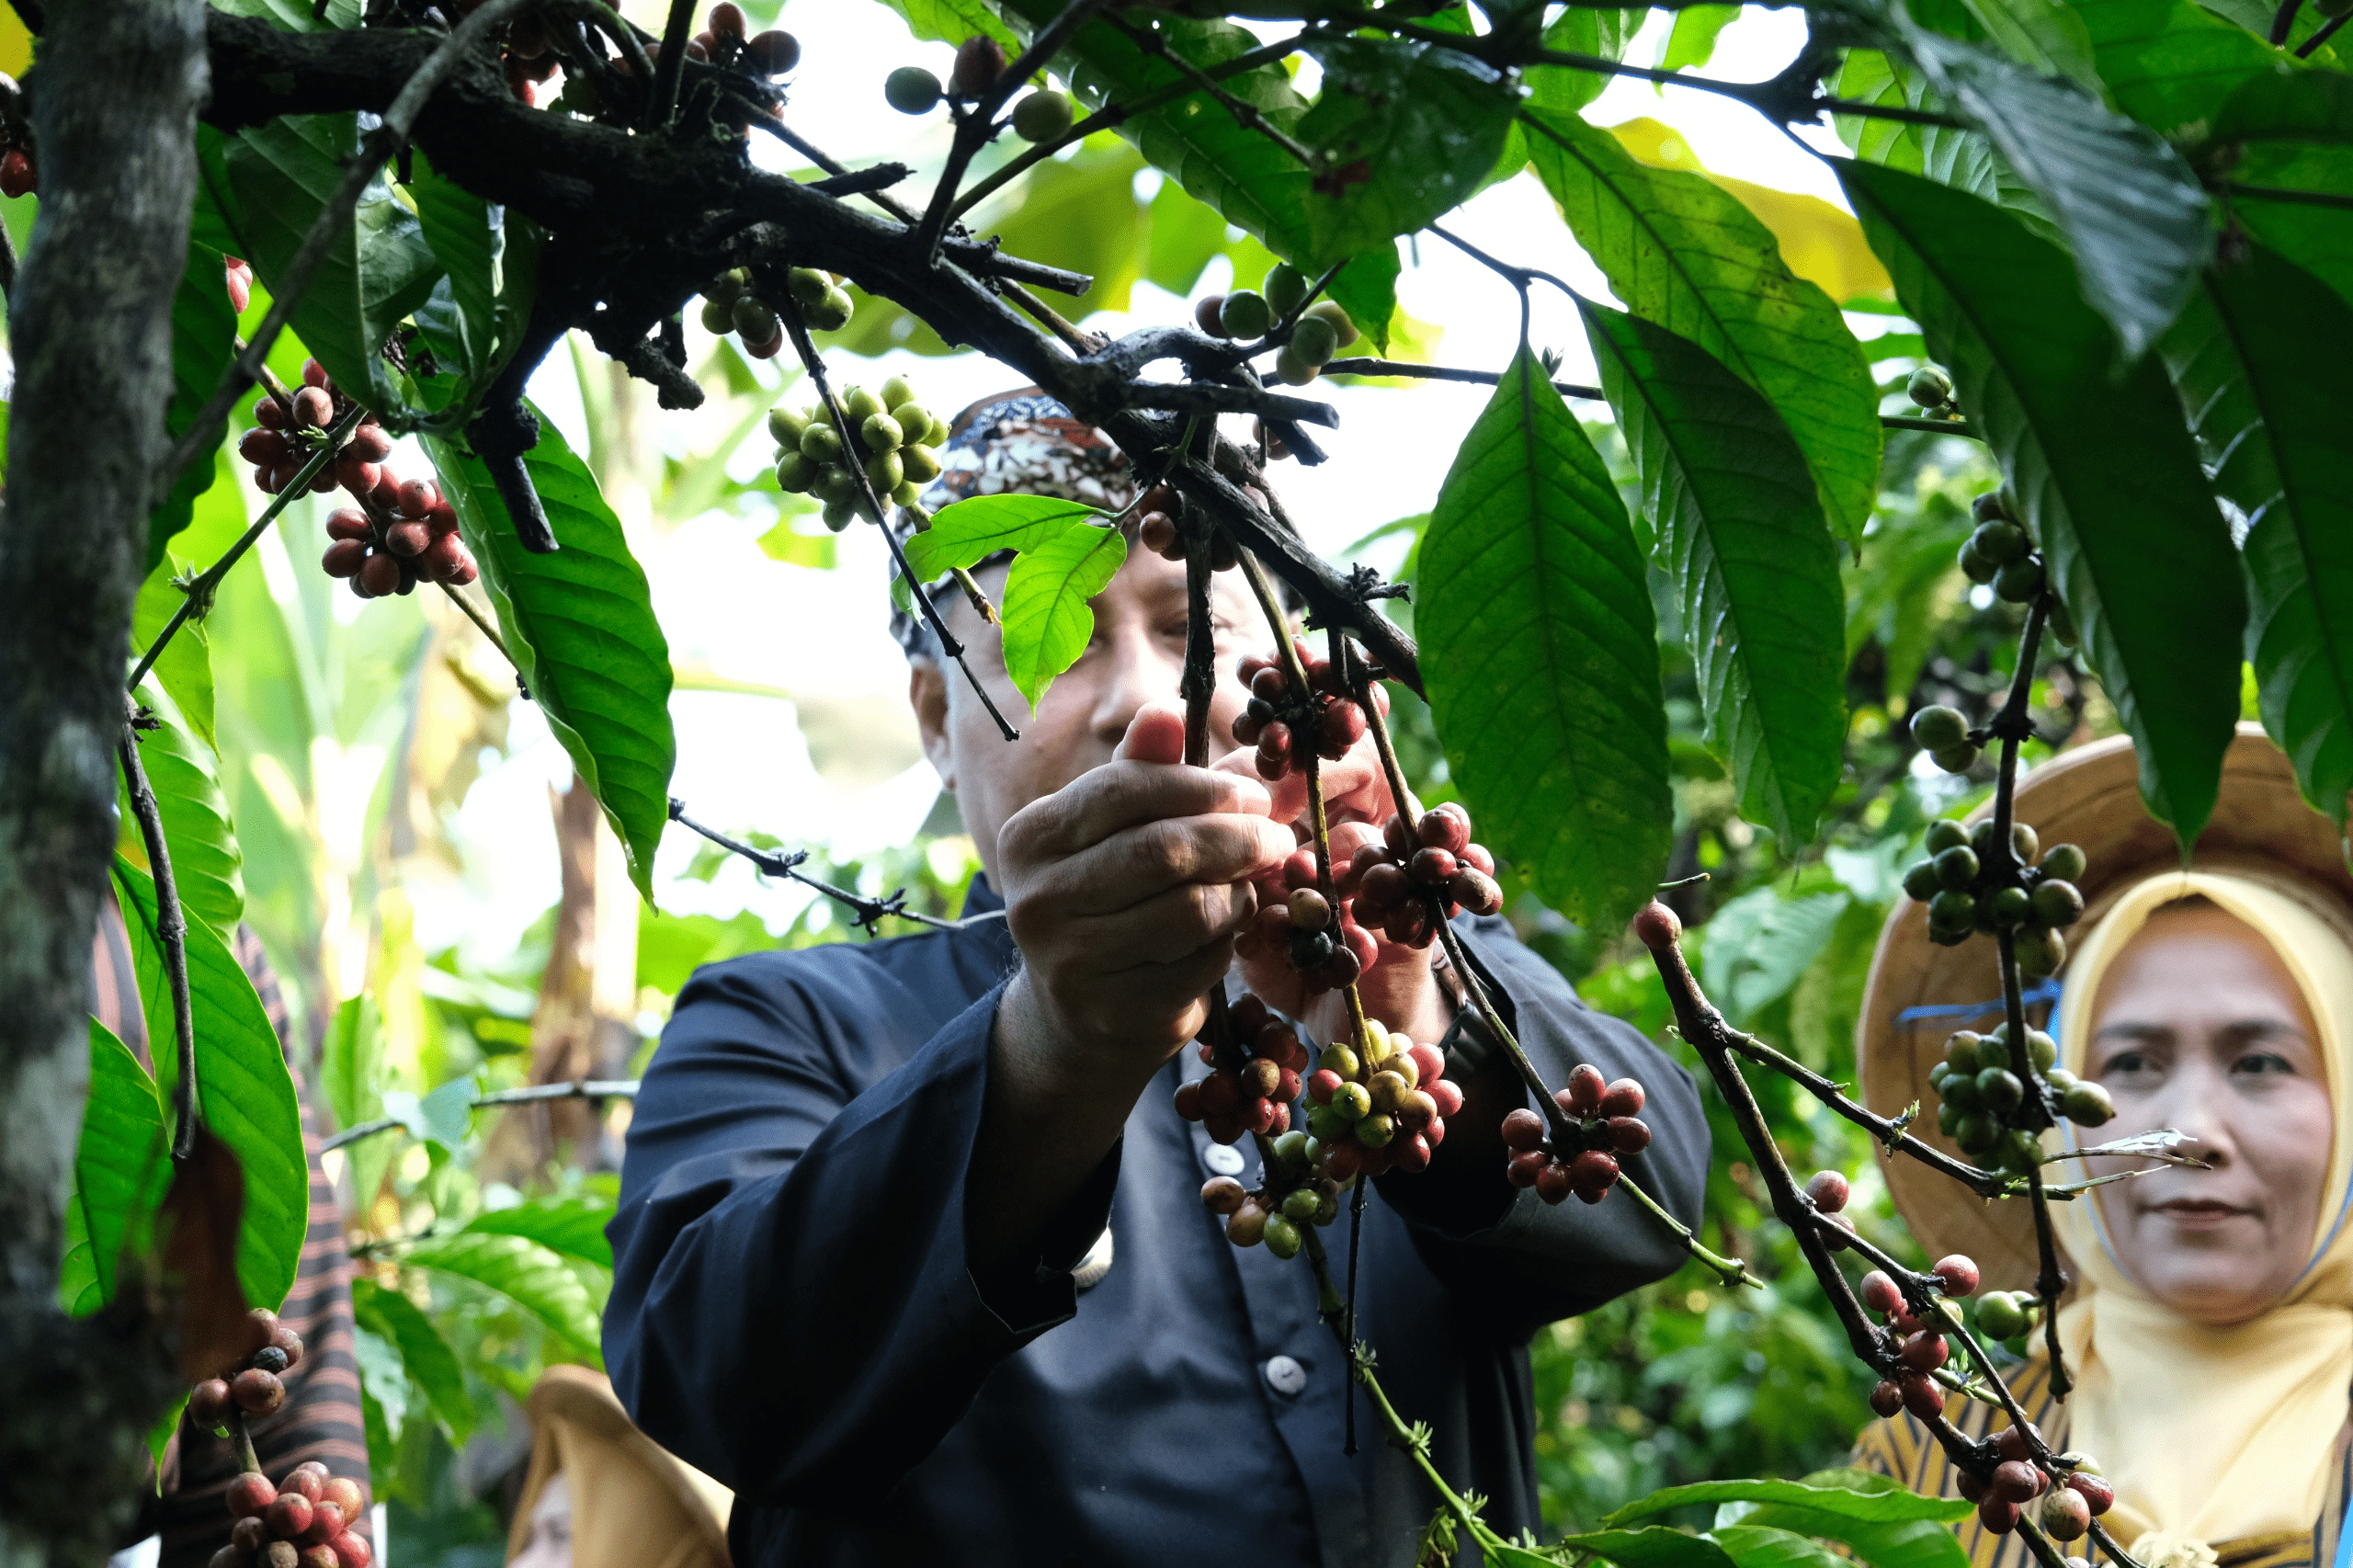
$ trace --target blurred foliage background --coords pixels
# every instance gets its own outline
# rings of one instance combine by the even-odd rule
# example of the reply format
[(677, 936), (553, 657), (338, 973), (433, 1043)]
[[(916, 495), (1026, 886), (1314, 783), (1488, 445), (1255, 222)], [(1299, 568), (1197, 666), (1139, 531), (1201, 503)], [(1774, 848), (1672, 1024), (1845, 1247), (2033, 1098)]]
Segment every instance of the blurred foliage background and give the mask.
[[(218, 783), (237, 827), (247, 915), (295, 1001), (306, 1084), (341, 1127), (389, 1117), (398, 1128), (331, 1153), (360, 1275), (355, 1293), (372, 1463), (397, 1568), (498, 1563), (529, 1435), (518, 1406), (549, 1361), (598, 1362), (597, 1322), (611, 1276), (606, 1243), (627, 1102), (474, 1110), (483, 1093), (534, 1083), (635, 1075), (696, 966), (767, 946), (869, 939), (813, 894), (758, 883), (745, 865), (675, 833), (665, 846), (662, 908), (638, 901), (611, 835), (493, 648), (444, 598), (426, 594), (361, 606), (313, 568), (324, 507), (315, 497), (290, 507), (202, 624), (217, 686)], [(699, 651), (695, 620), (766, 614), (770, 635), (822, 643), (825, 615), (881, 621), (881, 572), (738, 454), (791, 375), (703, 338), (709, 404), (691, 420), (658, 418), (643, 390), (588, 358), (553, 359), (533, 393), (576, 415), (590, 460), (652, 575), (676, 655), (675, 712), (734, 745), (744, 783), (697, 814), (757, 843), (815, 845), (813, 874), (952, 915), (978, 863), (949, 804), (935, 803), (905, 717), (875, 695), (741, 679)], [(1677, 805), (1675, 891), (1702, 978), (1727, 1015), (1836, 1079), (1852, 1079), (1855, 1016), (1878, 930), (1926, 821), (1970, 806), (1991, 780), (1944, 776), (1915, 756), (1899, 721), (1923, 700), (1986, 712), (2009, 679), (2019, 612), (1965, 582), (1953, 564), (1973, 496), (1995, 482), (1980, 448), (1951, 436), (1895, 433), (1865, 548), (1846, 568), (1850, 712), (1846, 778), (1820, 840), (1794, 854), (1734, 812), (1733, 787), (1702, 744), (1688, 665), (1668, 670)], [(1798, 1475), (1836, 1462), (1865, 1419), (1865, 1381), (1710, 1095), (1718, 1131), (1707, 1241), (1747, 1259), (1767, 1288), (1730, 1293), (1699, 1267), (1537, 1336), (1538, 1462), (1549, 1522), (1567, 1531), (1657, 1487), (1714, 1475)], [(1099, 275), (1096, 308), (1121, 312), (1145, 288), (1177, 295), (1261, 274), (1267, 257), (1107, 139), (1042, 166), (1001, 199), (997, 224), (1014, 251)], [(1778, 233), (1792, 262), (1886, 329), (1872, 340), (1888, 413), (1912, 413), (1900, 391), (1921, 349), (1846, 214), (1817, 199), (1727, 180)], [(1506, 879), (1518, 927), (1596, 1006), (1627, 1018), (1683, 1059), (1647, 960), (1618, 933), (1579, 929)], [(1853, 1172), (1858, 1221), (1883, 1246), (1915, 1259), (1858, 1131), (1761, 1077), (1757, 1089), (1793, 1165)], [(164, 574), (213, 559), (259, 505), (248, 480), (227, 458)], [(2053, 745), (2114, 728), (2077, 665), (2063, 655), (2037, 676), (2038, 724)], [(1422, 517), (1368, 518), (1349, 557), (1410, 579)], [(1425, 711), (1400, 700), (1401, 749), (1426, 800), (1449, 792)], [(888, 306), (865, 305), (848, 345), (861, 353), (938, 354)], [(1644, 161), (1699, 167), (1679, 132), (1646, 116), (1619, 128)], [(781, 597), (727, 600), (726, 563), (757, 559), (785, 569)], [(1400, 315), (1392, 352), (1427, 358), (1439, 329)], [(984, 386), (1003, 372), (926, 358), (912, 373)], [(761, 820), (743, 802), (789, 795), (812, 820)], [(1666, 41), (1682, 65), (1707, 59), (1680, 28)], [(1592, 432), (1632, 489), (1614, 430)], [(302, 351), (289, 340), (275, 368), (295, 381)], [(1438, 398), (1423, 386), (1359, 395)], [(7, 212), (21, 243), (32, 202)]]

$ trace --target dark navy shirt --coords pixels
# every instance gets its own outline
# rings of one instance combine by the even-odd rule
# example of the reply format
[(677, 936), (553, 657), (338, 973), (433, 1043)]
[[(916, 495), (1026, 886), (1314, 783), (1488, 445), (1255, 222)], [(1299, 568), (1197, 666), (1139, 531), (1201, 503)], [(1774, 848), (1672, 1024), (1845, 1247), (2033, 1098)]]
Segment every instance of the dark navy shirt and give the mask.
[[(1359, 1405), (1357, 1456), (1344, 1454), (1345, 1365), (1304, 1261), (1232, 1246), (1197, 1196), (1208, 1174), (1255, 1176), (1173, 1110), (1173, 1089), (1206, 1071), (1188, 1049), (1140, 1096), (1119, 1146), (1061, 1217), (1035, 1270), (977, 1283), (967, 1263), (964, 1199), (999, 992), (1018, 959), (995, 895), (977, 881), (961, 930), (744, 957), (701, 970), (685, 989), (646, 1074), (628, 1138), (604, 1346), (619, 1395), (644, 1431), (737, 1493), (731, 1538), (738, 1568), (851, 1564), (1408, 1565), (1437, 1496)], [(1450, 1484), (1488, 1497), (1487, 1519), (1506, 1534), (1539, 1523), (1528, 1338), (1535, 1329), (1671, 1273), (1685, 1257), (1673, 1237), (1625, 1197), (1552, 1207), (1501, 1180), (1437, 1187), (1408, 1174), (1383, 1176), (1363, 1219), (1358, 1325), (1396, 1409), (1433, 1428), (1433, 1460)], [(1698, 1224), (1709, 1134), (1691, 1079), (1623, 1022), (1594, 1013), (1497, 918), (1459, 924), (1519, 1038), (1554, 1085), (1580, 1060), (1645, 1083), (1654, 1144), (1627, 1169), (1688, 1223)], [(1112, 1265), (1082, 1294), (1072, 1273), (1108, 1221)], [(1324, 1233), (1336, 1274), (1348, 1263), (1346, 1215)]]

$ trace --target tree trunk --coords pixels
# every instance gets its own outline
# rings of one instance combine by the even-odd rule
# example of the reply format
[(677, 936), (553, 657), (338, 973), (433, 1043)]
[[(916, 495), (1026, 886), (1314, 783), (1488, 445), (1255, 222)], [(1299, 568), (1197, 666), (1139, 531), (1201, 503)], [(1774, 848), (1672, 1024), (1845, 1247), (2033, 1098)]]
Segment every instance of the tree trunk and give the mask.
[(10, 307), (16, 369), (0, 542), (0, 1568), (92, 1563), (101, 1558), (145, 1467), (144, 1436), (172, 1394), (167, 1356), (140, 1303), (74, 1324), (56, 1306), (63, 1212), (86, 1090), (92, 937), (115, 834), (113, 748), (122, 726), (129, 625), (144, 563), (148, 511), (171, 384), (170, 304), (185, 263), (196, 167), (194, 122), (206, 75), (199, 0), (63, 0), (51, 6), (31, 82), (42, 207)]

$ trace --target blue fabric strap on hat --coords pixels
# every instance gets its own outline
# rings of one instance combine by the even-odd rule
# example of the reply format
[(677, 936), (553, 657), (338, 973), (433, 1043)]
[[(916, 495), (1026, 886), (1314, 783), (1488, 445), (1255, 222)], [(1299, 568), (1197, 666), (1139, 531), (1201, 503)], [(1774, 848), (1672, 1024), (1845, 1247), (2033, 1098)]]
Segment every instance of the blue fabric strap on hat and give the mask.
[[(1964, 1019), (2005, 1009), (2006, 999), (1998, 996), (1986, 1002), (1915, 1006), (1900, 1011), (1892, 1023), (1894, 1028), (1907, 1030), (1932, 1026), (1941, 1021)], [(2055, 1007), (2063, 990), (2057, 978), (2049, 978), (2023, 990), (2021, 997), (2022, 1005), (2030, 1006), (2049, 1003)], [(2048, 1032), (2056, 1033), (2055, 1012)]]

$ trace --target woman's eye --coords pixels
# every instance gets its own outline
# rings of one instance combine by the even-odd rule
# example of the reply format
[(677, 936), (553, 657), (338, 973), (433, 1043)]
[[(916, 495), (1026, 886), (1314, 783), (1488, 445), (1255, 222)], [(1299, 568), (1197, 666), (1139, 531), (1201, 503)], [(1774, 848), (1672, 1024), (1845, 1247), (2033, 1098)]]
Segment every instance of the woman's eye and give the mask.
[(2101, 1077), (2128, 1077), (2144, 1074), (2151, 1071), (2153, 1065), (2147, 1053), (2138, 1051), (2119, 1051), (2108, 1059), (2101, 1070)]
[(2267, 1051), (2248, 1051), (2233, 1062), (2231, 1071), (2235, 1074), (2249, 1075), (2294, 1075), (2294, 1067), (2283, 1055)]

